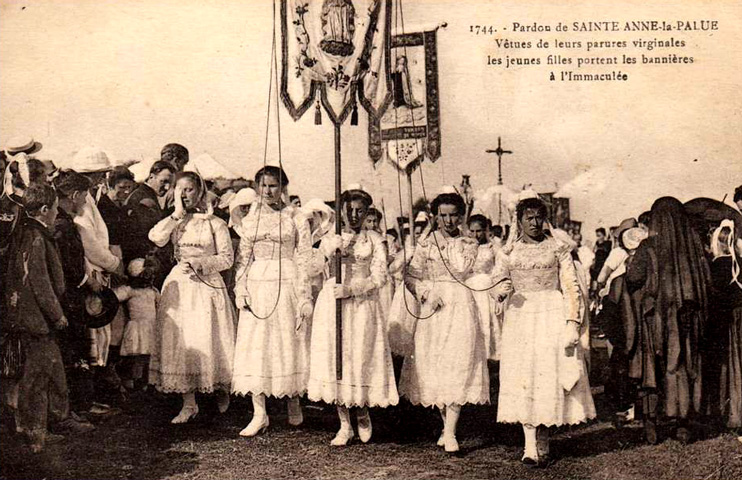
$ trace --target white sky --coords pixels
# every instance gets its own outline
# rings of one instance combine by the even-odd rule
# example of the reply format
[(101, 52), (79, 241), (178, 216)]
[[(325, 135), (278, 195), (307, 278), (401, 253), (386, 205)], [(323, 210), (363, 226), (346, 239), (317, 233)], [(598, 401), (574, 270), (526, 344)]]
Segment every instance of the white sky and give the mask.
[[(564, 184), (585, 171), (598, 169), (607, 180), (600, 191), (573, 199), (574, 218), (592, 228), (599, 223), (611, 224), (649, 208), (653, 199), (665, 193), (686, 200), (701, 195), (720, 199), (742, 183), (742, 97), (740, 93), (742, 34), (742, 3), (729, 1), (686, 1), (645, 6), (642, 2), (581, 2), (437, 0), (404, 1), (405, 29), (447, 21), (448, 28), (439, 32), (439, 62), (444, 156), (435, 164), (422, 167), (429, 198), (445, 183), (459, 183), (463, 173), (470, 173), (475, 190), (496, 182), (496, 160), (483, 150), (496, 147), (497, 135), (514, 154), (503, 158), (505, 183), (515, 190), (530, 182), (543, 191)], [(272, 13), (272, 1), (125, 0), (0, 0), (0, 144), (17, 134), (31, 134), (45, 144), (43, 158), (64, 159), (80, 147), (95, 143), (119, 158), (153, 158), (165, 143), (178, 142), (188, 146), (192, 156), (207, 152), (249, 178), (262, 164), (267, 106)], [(642, 35), (646, 38), (683, 38), (689, 45), (683, 50), (697, 61), (684, 67), (650, 66), (630, 69), (630, 81), (598, 84), (548, 82), (545, 68), (506, 71), (484, 64), (487, 54), (498, 55), (492, 37), (472, 37), (469, 24), (491, 24), (509, 27), (511, 23), (604, 20), (617, 19), (720, 20), (720, 31)], [(320, 127), (313, 124), (313, 108), (299, 122), (293, 122), (281, 106), (282, 153), (293, 191), (304, 198), (333, 196), (333, 130), (327, 116)], [(364, 114), (358, 127), (343, 126), (343, 184), (361, 181), (378, 199), (383, 196), (389, 215), (399, 210), (396, 173), (386, 164), (375, 173), (366, 155), (367, 140)], [(608, 36), (572, 33), (577, 40), (634, 38), (627, 34)], [(269, 161), (276, 162), (275, 124), (271, 127)], [(525, 34), (511, 34), (504, 37), (523, 41)], [(415, 195), (419, 194), (419, 177), (415, 176)], [(557, 37), (553, 31), (542, 36), (548, 40)]]

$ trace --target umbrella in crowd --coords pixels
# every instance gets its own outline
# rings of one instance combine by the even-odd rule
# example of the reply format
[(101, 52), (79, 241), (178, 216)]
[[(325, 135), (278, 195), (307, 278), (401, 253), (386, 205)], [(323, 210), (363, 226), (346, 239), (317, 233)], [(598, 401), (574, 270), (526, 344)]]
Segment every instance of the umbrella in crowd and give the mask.
[(695, 227), (704, 237), (710, 229), (718, 227), (722, 220), (729, 219), (733, 221), (735, 225), (735, 230), (738, 236), (742, 235), (742, 214), (732, 207), (720, 201), (710, 198), (700, 197), (689, 201), (684, 204), (685, 210), (692, 219)]

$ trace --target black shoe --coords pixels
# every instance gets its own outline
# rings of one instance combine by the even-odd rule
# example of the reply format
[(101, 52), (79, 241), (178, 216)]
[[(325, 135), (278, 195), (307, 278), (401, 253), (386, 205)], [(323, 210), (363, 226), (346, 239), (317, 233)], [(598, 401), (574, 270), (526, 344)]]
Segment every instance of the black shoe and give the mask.
[(529, 457), (525, 457), (525, 456), (521, 459), (521, 463), (528, 468), (535, 468), (539, 466), (539, 461), (536, 459)]
[(647, 443), (651, 445), (655, 445), (658, 443), (657, 428), (657, 419), (654, 417), (648, 417), (644, 419), (644, 432)]
[(690, 443), (691, 439), (691, 434), (690, 430), (686, 427), (678, 427), (676, 431), (675, 437), (681, 444), (686, 445)]

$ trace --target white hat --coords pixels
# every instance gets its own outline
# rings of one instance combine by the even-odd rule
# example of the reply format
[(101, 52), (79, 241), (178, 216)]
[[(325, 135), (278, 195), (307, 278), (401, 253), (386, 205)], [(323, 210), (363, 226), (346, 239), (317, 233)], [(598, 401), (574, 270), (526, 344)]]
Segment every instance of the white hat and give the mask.
[(30, 136), (13, 137), (6, 145), (5, 150), (8, 155), (13, 155), (23, 153), (31, 155), (41, 150), (42, 144), (36, 141)]
[(423, 211), (419, 211), (414, 221), (415, 223), (422, 222), (428, 222), (428, 215)]
[(633, 250), (637, 249), (642, 241), (647, 238), (648, 235), (646, 231), (641, 228), (637, 227), (633, 227), (625, 231), (622, 238), (624, 246), (629, 250)]
[(93, 146), (89, 146), (81, 149), (73, 155), (72, 162), (72, 168), (79, 173), (90, 173), (107, 171), (113, 168), (113, 166), (106, 152), (99, 148)]
[(441, 194), (458, 194), (458, 192), (455, 186), (451, 185), (444, 185), (439, 192), (439, 196)]
[(240, 206), (253, 204), (257, 199), (257, 194), (255, 190), (248, 187), (241, 189), (232, 196), (228, 203), (230, 212)]
[(364, 186), (360, 183), (355, 183), (347, 185), (346, 190), (347, 191), (356, 190), (360, 190), (365, 192), (367, 191)]
[(570, 251), (578, 247), (577, 242), (573, 240), (570, 234), (562, 229), (558, 229), (554, 228), (555, 229), (551, 229), (551, 233), (554, 238), (561, 243), (569, 247)]
[(233, 199), (236, 194), (234, 191), (230, 189), (225, 192), (220, 196), (220, 200), (218, 206), (219, 209), (223, 209), (227, 208), (230, 204), (231, 200)]

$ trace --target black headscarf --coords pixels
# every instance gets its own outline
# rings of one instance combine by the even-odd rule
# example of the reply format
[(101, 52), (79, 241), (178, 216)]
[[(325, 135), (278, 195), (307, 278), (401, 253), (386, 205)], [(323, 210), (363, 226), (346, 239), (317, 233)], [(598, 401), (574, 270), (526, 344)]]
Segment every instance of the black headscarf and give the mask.
[(674, 371), (679, 364), (685, 363), (692, 377), (697, 371), (697, 363), (699, 347), (702, 341), (707, 315), (707, 287), (710, 281), (710, 274), (701, 239), (693, 227), (681, 203), (673, 197), (662, 197), (652, 205), (649, 229), (650, 244), (654, 247), (657, 257), (656, 286), (656, 308), (661, 319), (662, 329), (660, 338), (664, 344), (668, 371)]

